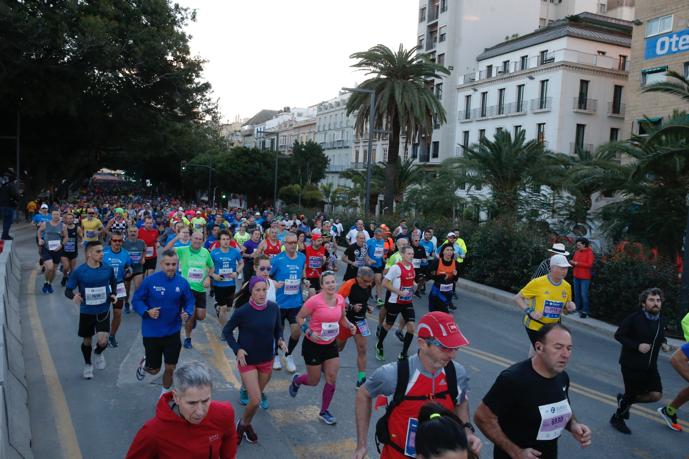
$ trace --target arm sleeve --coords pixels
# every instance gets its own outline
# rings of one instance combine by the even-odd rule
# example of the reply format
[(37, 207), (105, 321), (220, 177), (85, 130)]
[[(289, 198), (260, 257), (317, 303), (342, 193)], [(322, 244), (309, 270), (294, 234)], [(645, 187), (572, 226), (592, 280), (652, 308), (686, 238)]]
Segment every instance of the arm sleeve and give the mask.
[(65, 296), (70, 300), (74, 298), (74, 294), (73, 290), (77, 287), (79, 271), (77, 270), (69, 275), (65, 290)]
[(275, 303), (275, 314), (274, 337), (274, 341), (276, 345), (283, 335), (283, 321), (281, 320), (279, 308)]
[(225, 425), (229, 426), (225, 432), (220, 451), (220, 459), (235, 459), (237, 455), (237, 438), (236, 425), (234, 411), (230, 405), (230, 418), (229, 423), (225, 424)]
[(222, 334), (226, 341), (228, 345), (233, 351), (236, 355), (240, 348), (239, 344), (235, 338), (233, 332), (238, 325), (244, 310), (244, 307), (239, 309), (235, 309), (233, 313), (228, 321), (225, 325), (222, 331)]
[(428, 275), (427, 273), (428, 279), (438, 282), (436, 281), (438, 281), (444, 278), (444, 275), (438, 275), (436, 274), (440, 260), (438, 259), (434, 259), (429, 263), (428, 268)]
[(111, 290), (111, 294), (113, 294), (117, 292), (117, 279), (113, 268), (111, 266), (110, 268), (110, 282), (109, 280)]
[(149, 429), (145, 424), (138, 432), (133, 441), (126, 455), (126, 459), (151, 459), (158, 458), (157, 450), (154, 438), (149, 433)]
[(383, 277), (391, 282), (395, 279), (395, 278), (400, 276), (401, 274), (400, 267), (395, 264), (390, 268), (388, 272), (388, 273)]
[(524, 297), (527, 298), (532, 298), (538, 295), (538, 284), (537, 279), (535, 279), (530, 281), (527, 285), (523, 287), (519, 293)]
[(625, 318), (614, 335), (616, 340), (622, 344), (626, 348), (630, 349), (637, 350), (640, 343), (638, 340), (634, 339), (630, 336), (632, 322), (634, 315)]
[[(350, 294), (353, 283), (348, 280), (342, 284), (338, 292), (343, 298), (347, 298)], [(355, 278), (353, 282), (356, 282)]]

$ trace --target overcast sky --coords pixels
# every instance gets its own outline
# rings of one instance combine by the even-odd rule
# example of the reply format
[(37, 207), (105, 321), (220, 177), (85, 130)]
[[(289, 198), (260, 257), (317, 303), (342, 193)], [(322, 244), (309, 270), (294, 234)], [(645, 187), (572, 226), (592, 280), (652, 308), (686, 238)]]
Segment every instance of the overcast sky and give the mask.
[(351, 86), (362, 81), (364, 73), (350, 68), (350, 54), (381, 43), (395, 49), (402, 43), (408, 48), (415, 45), (419, 0), (177, 0), (180, 5), (197, 9), (197, 20), (186, 29), (191, 36), (192, 53), (206, 60), (204, 76), (212, 84), (214, 97), (218, 99), (224, 120), (233, 121), (237, 116), (250, 117), (262, 109), (278, 109), (285, 106), (305, 107), (337, 96), (341, 86)]

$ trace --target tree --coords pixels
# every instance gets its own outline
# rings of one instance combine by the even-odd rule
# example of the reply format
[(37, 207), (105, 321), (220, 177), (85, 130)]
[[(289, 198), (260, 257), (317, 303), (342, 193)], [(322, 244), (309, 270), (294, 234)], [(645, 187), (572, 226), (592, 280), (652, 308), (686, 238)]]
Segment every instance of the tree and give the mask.
[(325, 202), (326, 208), (323, 210), (327, 213), (328, 211), (327, 206), (330, 205), (330, 210), (334, 212), (334, 204), (336, 191), (336, 187), (332, 182), (328, 182), (320, 184), (320, 191), (322, 195)]
[(386, 46), (379, 44), (366, 51), (353, 53), (350, 57), (359, 61), (351, 66), (364, 70), (370, 77), (360, 84), (359, 88), (375, 91), (376, 102), (375, 113), (370, 113), (369, 94), (354, 92), (347, 102), (347, 115), (357, 111), (355, 129), (358, 135), (362, 136), (368, 124), (369, 117), (373, 116), (375, 130), (387, 129), (389, 133), (388, 160), (385, 171), (384, 206), (392, 209), (397, 184), (400, 135), (406, 136), (406, 141), (415, 140), (422, 140), (430, 144), (434, 117), (441, 124), (446, 122), (446, 115), (442, 105), (429, 86), (428, 80), (451, 74), (446, 68), (431, 61), (427, 56), (417, 53), (418, 48), (406, 50), (401, 44), (396, 53)]
[[(395, 205), (399, 205), (402, 201), (406, 191), (411, 186), (419, 183), (423, 180), (424, 170), (414, 163), (414, 159), (407, 159), (403, 163), (398, 155), (395, 169), (398, 172), (393, 181), (394, 185), (393, 193)], [(380, 161), (372, 167), (372, 184), (375, 183), (375, 186), (372, 185), (372, 189), (385, 190), (388, 177), (387, 170), (388, 163)]]
[(436, 171), (422, 175), (420, 183), (411, 186), (407, 189), (402, 205), (403, 209), (409, 211), (413, 210), (430, 219), (449, 217), (455, 218), (457, 210), (464, 201), (456, 193), (459, 187), (459, 176), (456, 170), (445, 160)]

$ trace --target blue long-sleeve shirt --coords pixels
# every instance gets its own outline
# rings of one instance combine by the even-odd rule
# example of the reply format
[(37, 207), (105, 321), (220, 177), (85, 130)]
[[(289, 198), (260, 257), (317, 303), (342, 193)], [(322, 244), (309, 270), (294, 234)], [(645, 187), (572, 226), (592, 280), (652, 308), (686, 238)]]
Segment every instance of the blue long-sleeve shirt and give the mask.
[[(262, 310), (257, 310), (248, 303), (235, 310), (223, 330), (223, 336), (236, 355), (240, 348), (247, 352), (246, 360), (247, 364), (259, 364), (273, 359), (276, 344), (281, 335), (280, 312), (276, 303), (268, 301), (266, 308)], [(234, 337), (233, 332), (235, 328), (239, 328), (239, 336), (237, 341)]]
[[(174, 277), (170, 278), (164, 272), (160, 271), (145, 278), (134, 294), (132, 301), (132, 305), (135, 311), (142, 316), (142, 337), (165, 337), (179, 332), (182, 325), (181, 315), (182, 309), (191, 316), (194, 312), (195, 301), (188, 282), (180, 275), (176, 273)], [(150, 309), (160, 307), (160, 316), (154, 320), (145, 313)]]

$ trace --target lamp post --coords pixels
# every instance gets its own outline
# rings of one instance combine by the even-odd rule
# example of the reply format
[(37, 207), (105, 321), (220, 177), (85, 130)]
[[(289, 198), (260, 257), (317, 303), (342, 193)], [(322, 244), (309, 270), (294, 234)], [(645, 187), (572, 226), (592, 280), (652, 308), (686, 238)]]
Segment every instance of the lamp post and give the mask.
[(371, 167), (372, 149), (374, 129), (375, 105), (375, 91), (371, 89), (359, 88), (348, 88), (344, 87), (343, 90), (350, 92), (369, 94), (370, 98), (369, 126), (368, 133), (368, 149), (366, 169), (365, 201), (364, 206), (364, 212), (365, 218), (368, 218), (370, 209), (371, 175)]
[[(212, 167), (212, 160), (210, 155), (208, 161), (209, 161), (208, 165), (202, 164), (190, 164), (185, 161), (181, 161), (181, 171), (185, 172), (188, 167), (204, 168), (208, 169), (208, 190), (207, 195), (208, 199), (208, 203), (211, 204), (211, 184), (212, 172), (217, 172), (217, 170)], [(213, 195), (215, 194), (213, 191)], [(214, 202), (214, 195), (213, 200)]]

